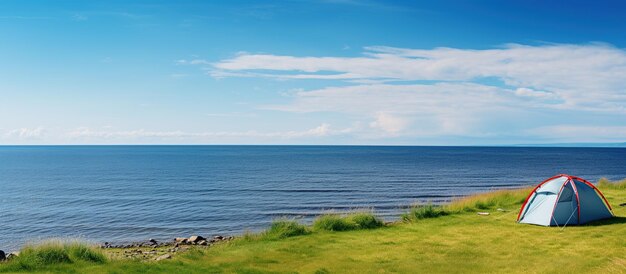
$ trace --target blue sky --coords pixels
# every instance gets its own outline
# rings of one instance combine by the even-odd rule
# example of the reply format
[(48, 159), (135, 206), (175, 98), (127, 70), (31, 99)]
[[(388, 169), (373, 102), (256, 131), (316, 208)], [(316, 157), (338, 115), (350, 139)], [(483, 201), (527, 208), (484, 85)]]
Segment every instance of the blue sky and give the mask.
[(254, 2), (246, 1), (29, 1), (0, 0), (0, 144), (344, 144), (473, 145), (585, 142), (622, 142), (626, 140), (626, 40), (626, 7), (618, 1), (422, 1), (406, 5), (405, 1), (364, 1), (354, 0)]

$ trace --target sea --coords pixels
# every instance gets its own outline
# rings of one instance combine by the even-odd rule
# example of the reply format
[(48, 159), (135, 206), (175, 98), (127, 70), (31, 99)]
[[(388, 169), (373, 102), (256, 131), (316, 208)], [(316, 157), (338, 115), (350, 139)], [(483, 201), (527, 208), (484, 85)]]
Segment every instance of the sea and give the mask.
[(152, 238), (162, 241), (194, 235), (236, 235), (247, 232), (256, 232), (268, 227), (272, 220), (280, 218), (294, 219), (306, 223), (318, 215), (331, 212), (338, 213), (351, 210), (371, 210), (385, 220), (395, 220), (413, 204), (444, 203), (469, 194), (494, 190), (532, 186), (556, 174), (565, 173), (578, 176), (594, 182), (603, 177), (615, 180), (626, 178), (626, 148), (488, 147), (356, 146), (0, 146), (0, 250), (17, 250), (22, 245), (52, 238), (76, 238), (97, 243), (107, 242), (120, 244)]

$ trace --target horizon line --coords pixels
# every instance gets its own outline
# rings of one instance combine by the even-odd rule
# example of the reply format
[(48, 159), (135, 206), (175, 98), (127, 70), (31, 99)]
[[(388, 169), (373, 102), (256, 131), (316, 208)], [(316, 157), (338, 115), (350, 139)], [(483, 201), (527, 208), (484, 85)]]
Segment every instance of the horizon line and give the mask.
[(527, 147), (564, 148), (562, 147), (573, 148), (626, 148), (626, 142), (602, 143), (548, 143), (526, 144), (486, 144), (464, 145), (457, 145), (453, 144), (447, 145), (421, 144), (0, 144), (0, 147), (45, 147), (80, 146), (268, 146), (266, 147), (273, 146), (293, 147), (297, 146), (308, 147), (318, 146), (337, 147), (521, 147), (519, 148)]

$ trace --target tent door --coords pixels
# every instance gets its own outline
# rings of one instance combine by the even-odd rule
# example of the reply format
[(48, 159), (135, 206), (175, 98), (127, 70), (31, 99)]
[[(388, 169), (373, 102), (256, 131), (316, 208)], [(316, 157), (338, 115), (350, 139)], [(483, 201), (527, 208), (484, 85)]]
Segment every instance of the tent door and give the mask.
[(551, 225), (561, 226), (566, 225), (578, 224), (578, 202), (571, 181), (566, 183), (561, 191), (554, 209), (552, 216)]

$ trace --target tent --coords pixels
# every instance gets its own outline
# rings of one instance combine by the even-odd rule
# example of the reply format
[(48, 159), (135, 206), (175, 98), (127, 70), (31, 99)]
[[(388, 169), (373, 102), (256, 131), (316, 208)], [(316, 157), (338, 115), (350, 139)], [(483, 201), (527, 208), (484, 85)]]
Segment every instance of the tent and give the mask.
[(547, 226), (560, 226), (582, 224), (597, 220), (609, 218), (613, 217), (612, 209), (603, 194), (591, 183), (581, 178), (564, 174), (559, 174), (544, 181), (535, 187), (526, 199), (518, 215), (517, 222)]

